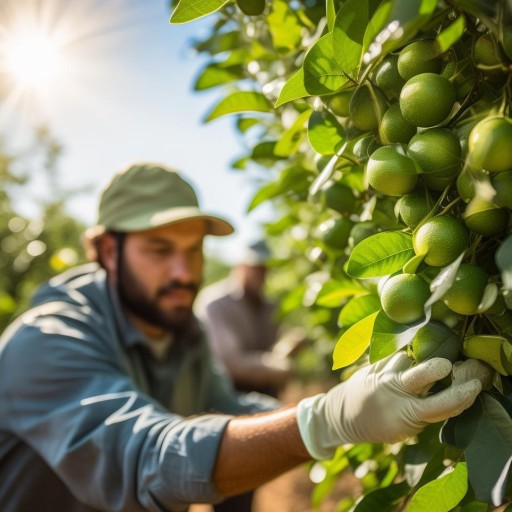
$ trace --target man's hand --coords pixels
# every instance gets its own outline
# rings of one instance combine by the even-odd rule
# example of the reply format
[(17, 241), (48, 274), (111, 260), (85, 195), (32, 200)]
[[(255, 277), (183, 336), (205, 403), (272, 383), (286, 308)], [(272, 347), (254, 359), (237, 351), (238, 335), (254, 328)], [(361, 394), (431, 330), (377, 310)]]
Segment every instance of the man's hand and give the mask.
[(411, 361), (403, 351), (361, 369), (344, 383), (339, 384), (326, 393), (304, 399), (298, 404), (297, 419), (301, 436), (309, 453), (316, 459), (331, 458), (338, 445), (361, 442), (390, 443), (401, 441), (420, 432), (427, 424), (438, 422), (457, 415), (473, 404), (482, 387), (482, 381), (488, 380), (490, 369), (472, 359), (461, 364), (471, 366), (471, 371), (466, 372), (458, 365), (457, 377), (449, 387), (435, 394), (426, 395), (435, 382), (448, 376), (453, 368), (450, 360), (435, 357), (411, 368)]

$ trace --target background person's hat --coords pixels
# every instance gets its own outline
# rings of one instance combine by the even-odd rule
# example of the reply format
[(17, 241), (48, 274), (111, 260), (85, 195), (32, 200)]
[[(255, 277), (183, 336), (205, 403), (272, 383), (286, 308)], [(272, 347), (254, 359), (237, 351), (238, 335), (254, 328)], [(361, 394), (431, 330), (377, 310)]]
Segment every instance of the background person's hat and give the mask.
[(264, 240), (260, 240), (250, 244), (246, 247), (243, 255), (242, 262), (247, 265), (254, 266), (265, 265), (270, 259), (271, 254), (268, 246)]
[(141, 163), (129, 167), (114, 176), (110, 182), (103, 190), (99, 204), (97, 225), (87, 230), (85, 236), (91, 239), (96, 238), (108, 230), (123, 232), (142, 231), (192, 219), (204, 219), (207, 224), (207, 233), (212, 235), (221, 236), (231, 234), (234, 230), (233, 226), (226, 220), (214, 215), (202, 212), (199, 208), (197, 197), (191, 185), (184, 180), (176, 171), (159, 164)]

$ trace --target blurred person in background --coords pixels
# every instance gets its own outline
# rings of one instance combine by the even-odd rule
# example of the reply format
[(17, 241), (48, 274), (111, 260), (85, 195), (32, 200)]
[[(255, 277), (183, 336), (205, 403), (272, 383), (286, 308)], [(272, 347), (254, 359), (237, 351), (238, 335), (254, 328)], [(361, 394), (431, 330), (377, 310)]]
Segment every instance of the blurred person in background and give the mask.
[(295, 354), (304, 341), (303, 332), (297, 328), (281, 333), (276, 319), (277, 305), (267, 298), (265, 287), (271, 253), (265, 241), (260, 240), (248, 245), (228, 277), (203, 289), (197, 298), (195, 311), (204, 324), (213, 350), (225, 365), (237, 390), (245, 392), (256, 391), (273, 396), (277, 396), (291, 376), (291, 356)]

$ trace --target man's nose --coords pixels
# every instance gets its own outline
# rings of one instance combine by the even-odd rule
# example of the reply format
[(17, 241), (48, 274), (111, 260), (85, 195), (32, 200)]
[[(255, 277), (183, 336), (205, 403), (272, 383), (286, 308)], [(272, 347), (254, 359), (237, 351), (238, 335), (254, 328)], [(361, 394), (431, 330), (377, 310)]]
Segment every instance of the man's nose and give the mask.
[(169, 265), (169, 275), (172, 280), (176, 280), (184, 282), (187, 282), (193, 279), (193, 270), (189, 260), (185, 254), (179, 253), (175, 253), (170, 260)]

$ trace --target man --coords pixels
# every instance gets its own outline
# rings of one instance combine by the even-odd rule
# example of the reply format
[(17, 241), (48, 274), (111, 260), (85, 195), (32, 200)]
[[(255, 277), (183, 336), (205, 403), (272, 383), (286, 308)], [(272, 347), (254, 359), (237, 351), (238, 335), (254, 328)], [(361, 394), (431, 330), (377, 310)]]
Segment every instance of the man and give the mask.
[(233, 227), (223, 219), (200, 212), (194, 190), (176, 172), (159, 165), (139, 164), (116, 175), (101, 195), (98, 226), (88, 235), (95, 239), (100, 268), (95, 265), (78, 268), (53, 279), (36, 294), (34, 307), (9, 327), (0, 340), (0, 508), (1, 512), (178, 511), (195, 502), (214, 502), (250, 490), (306, 460), (331, 457), (339, 444), (362, 442), (393, 442), (418, 433), (425, 425), (457, 414), (470, 405), (482, 388), (479, 378), (458, 379), (444, 391), (424, 398), (426, 388), (451, 373), (451, 362), (438, 358), (412, 368), (403, 353), (360, 370), (348, 381), (323, 394), (307, 398), (296, 406), (236, 418), (234, 414), (258, 411), (275, 407), (260, 397), (236, 397), (224, 376), (213, 366), (208, 346), (191, 312), (203, 265), (202, 244), (205, 235), (228, 235)]
[(196, 313), (205, 325), (210, 343), (214, 351), (224, 363), (237, 389), (244, 392), (255, 391), (275, 396), (290, 377), (290, 354), (304, 337), (297, 335), (297, 330), (285, 332), (279, 339), (278, 325), (275, 318), (276, 306), (266, 298), (264, 289), (270, 252), (264, 241), (260, 240), (247, 246), (240, 260), (228, 277), (203, 289), (196, 302)]

